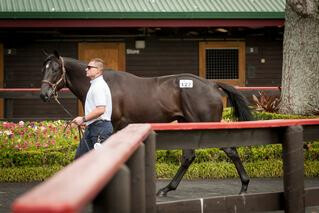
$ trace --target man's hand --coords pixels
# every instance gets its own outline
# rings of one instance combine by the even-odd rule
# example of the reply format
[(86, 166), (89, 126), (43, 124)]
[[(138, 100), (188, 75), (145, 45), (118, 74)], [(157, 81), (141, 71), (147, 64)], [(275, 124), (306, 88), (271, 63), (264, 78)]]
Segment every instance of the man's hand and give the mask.
[(84, 124), (84, 122), (83, 117), (79, 116), (77, 117), (72, 120), (72, 125), (73, 123), (79, 126)]

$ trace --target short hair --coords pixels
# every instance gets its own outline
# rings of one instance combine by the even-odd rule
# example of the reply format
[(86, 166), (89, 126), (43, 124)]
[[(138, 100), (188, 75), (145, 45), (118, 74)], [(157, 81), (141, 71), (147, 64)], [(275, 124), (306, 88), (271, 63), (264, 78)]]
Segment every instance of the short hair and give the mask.
[(100, 58), (94, 58), (89, 61), (94, 62), (99, 69), (102, 70), (104, 69), (104, 61)]

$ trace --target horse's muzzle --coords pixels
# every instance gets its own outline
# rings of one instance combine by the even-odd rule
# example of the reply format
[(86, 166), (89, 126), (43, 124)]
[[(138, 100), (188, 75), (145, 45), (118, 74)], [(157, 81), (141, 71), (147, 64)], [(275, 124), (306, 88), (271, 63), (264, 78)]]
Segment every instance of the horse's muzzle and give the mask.
[(45, 85), (44, 89), (42, 85), (40, 92), (40, 99), (41, 97), (42, 101), (47, 102), (50, 100), (53, 95), (53, 91), (50, 87), (46, 87)]
[(40, 98), (43, 100), (41, 101), (48, 102), (50, 98), (49, 97), (48, 95), (44, 94), (40, 94)]

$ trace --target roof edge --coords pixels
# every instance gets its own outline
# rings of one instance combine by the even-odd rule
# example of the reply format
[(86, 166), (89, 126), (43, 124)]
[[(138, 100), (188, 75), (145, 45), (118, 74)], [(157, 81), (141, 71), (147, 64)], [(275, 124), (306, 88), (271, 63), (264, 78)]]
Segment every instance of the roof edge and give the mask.
[(163, 20), (168, 19), (285, 19), (285, 13), (283, 12), (0, 12), (0, 19), (110, 19), (114, 20), (119, 19), (123, 20), (136, 19), (159, 19)]
[(16, 19), (14, 20), (0, 19), (0, 28), (58, 28), (56, 27), (65, 28), (89, 28), (122, 27), (254, 27), (282, 27), (284, 24), (284, 19), (218, 19), (198, 19), (186, 20), (178, 19), (180, 20), (172, 19), (158, 20), (148, 19), (133, 19), (127, 20), (96, 19), (79, 19), (75, 20), (49, 19), (44, 20), (44, 19), (39, 20), (39, 19), (34, 20), (30, 19)]

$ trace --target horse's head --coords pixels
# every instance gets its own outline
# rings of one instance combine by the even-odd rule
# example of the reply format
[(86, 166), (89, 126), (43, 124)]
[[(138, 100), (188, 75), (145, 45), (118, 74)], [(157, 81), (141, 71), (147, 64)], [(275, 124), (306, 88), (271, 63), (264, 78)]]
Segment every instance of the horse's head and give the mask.
[(43, 63), (42, 72), (43, 77), (42, 78), (41, 91), (40, 96), (42, 100), (46, 102), (50, 100), (51, 97), (56, 95), (56, 94), (65, 84), (66, 80), (64, 63), (63, 58), (59, 55), (57, 51), (53, 51), (55, 52), (52, 54), (47, 54), (45, 51), (44, 53), (47, 57)]

